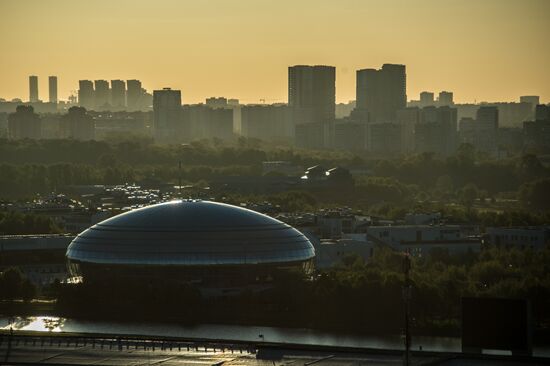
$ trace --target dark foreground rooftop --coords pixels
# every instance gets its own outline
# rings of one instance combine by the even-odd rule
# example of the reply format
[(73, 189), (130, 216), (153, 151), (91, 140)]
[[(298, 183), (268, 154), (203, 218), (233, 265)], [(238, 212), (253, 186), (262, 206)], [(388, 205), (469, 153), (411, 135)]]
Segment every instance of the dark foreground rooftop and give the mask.
[[(395, 365), (403, 365), (402, 351), (394, 351), (347, 349), (320, 347), (306, 347), (302, 349), (294, 345), (278, 345), (261, 342), (255, 344), (238, 342), (234, 344), (199, 341), (138, 338), (117, 338), (96, 336), (92, 337), (85, 336), (16, 334), (9, 339), (9, 334), (3, 332), (0, 336), (0, 365), (120, 365), (187, 365), (262, 366), (311, 365), (324, 366)], [(528, 359), (485, 355), (473, 356), (449, 353), (413, 352), (410, 365), (543, 365), (547, 359), (533, 358)]]

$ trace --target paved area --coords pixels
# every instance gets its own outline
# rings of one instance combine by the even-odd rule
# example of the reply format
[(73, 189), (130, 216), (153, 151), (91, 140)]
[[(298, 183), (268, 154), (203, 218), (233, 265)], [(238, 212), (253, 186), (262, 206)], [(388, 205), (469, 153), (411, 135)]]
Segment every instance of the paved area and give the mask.
[[(5, 336), (0, 344), (0, 365), (56, 365), (60, 366), (77, 365), (100, 365), (111, 366), (128, 365), (133, 366), (144, 365), (181, 366), (296, 366), (332, 366), (403, 365), (402, 355), (397, 352), (347, 353), (332, 354), (324, 351), (313, 351), (278, 348), (252, 348), (243, 344), (235, 345), (197, 344), (156, 340), (142, 340), (96, 339), (52, 337), (13, 337), (10, 343)], [(512, 360), (498, 360), (458, 358), (454, 355), (436, 354), (417, 354), (413, 355), (410, 365), (533, 365), (544, 363), (530, 362), (526, 363)]]
[[(380, 354), (366, 355), (334, 355), (321, 352), (315, 352), (278, 349), (277, 350), (251, 349), (244, 346), (221, 346), (209, 345), (203, 346), (155, 341), (119, 341), (115, 339), (78, 341), (52, 338), (20, 339), (15, 338), (9, 346), (6, 340), (0, 344), (0, 365), (30, 364), (35, 365), (133, 365), (190, 366), (194, 365), (231, 366), (348, 366), (375, 365), (402, 365), (402, 357), (398, 355)], [(412, 365), (424, 365), (436, 360), (432, 357), (416, 357)]]

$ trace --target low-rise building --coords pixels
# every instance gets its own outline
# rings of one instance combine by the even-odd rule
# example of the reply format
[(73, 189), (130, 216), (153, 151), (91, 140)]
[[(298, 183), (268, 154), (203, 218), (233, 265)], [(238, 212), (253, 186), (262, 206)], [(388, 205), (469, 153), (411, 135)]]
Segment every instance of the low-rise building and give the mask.
[(370, 217), (357, 215), (350, 213), (331, 211), (316, 217), (316, 223), (319, 229), (319, 233), (322, 238), (341, 238), (348, 234), (365, 232), (368, 224), (370, 224)]
[(538, 227), (493, 227), (487, 228), (485, 240), (490, 244), (501, 247), (508, 247), (529, 248), (539, 250), (550, 244), (550, 226), (540, 226)]
[(451, 254), (465, 253), (469, 251), (478, 252), (481, 248), (481, 240), (479, 236), (470, 235), (470, 228), (463, 230), (462, 226), (454, 225), (404, 225), (402, 226), (371, 226), (367, 228), (367, 240), (371, 241), (376, 244), (388, 246), (396, 250), (409, 252), (414, 255), (421, 256), (436, 248), (446, 250)]
[(70, 243), (74, 238), (74, 235), (64, 235), (47, 234), (45, 235), (4, 235), (0, 236), (0, 271), (10, 267), (16, 267), (34, 284), (38, 286), (48, 285), (54, 282), (55, 280), (62, 281), (67, 278), (67, 269), (65, 259), (65, 253)]
[(315, 245), (316, 257), (316, 269), (322, 269), (329, 268), (342, 263), (342, 260), (347, 257), (353, 255), (357, 255), (367, 261), (374, 254), (374, 244), (370, 242), (344, 238), (345, 239), (331, 240), (322, 240), (317, 244)]

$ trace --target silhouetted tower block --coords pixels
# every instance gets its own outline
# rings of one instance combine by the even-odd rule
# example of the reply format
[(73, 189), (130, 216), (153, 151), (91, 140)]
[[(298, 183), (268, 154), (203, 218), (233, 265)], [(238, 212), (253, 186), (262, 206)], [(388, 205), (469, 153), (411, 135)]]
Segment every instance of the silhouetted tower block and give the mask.
[(396, 111), (406, 107), (406, 65), (384, 64), (381, 69), (367, 69), (357, 70), (356, 75), (356, 108), (359, 110), (367, 110), (369, 114), (369, 122), (396, 122)]
[(540, 104), (536, 106), (535, 116), (535, 120), (540, 121), (550, 121), (550, 105), (546, 105)]
[(49, 76), (48, 80), (49, 92), (49, 102), (52, 103), (57, 103), (58, 101), (58, 94), (57, 81), (57, 77), (55, 76)]
[(448, 107), (425, 107), (420, 112), (420, 120), (415, 127), (415, 148), (417, 153), (429, 152), (444, 156), (449, 156), (455, 153), (457, 146), (458, 139), (457, 130), (457, 109)]
[(126, 83), (122, 80), (111, 80), (111, 100), (110, 105), (116, 109), (123, 109), (126, 105)]
[(206, 98), (206, 106), (213, 108), (224, 108), (228, 106), (228, 101), (226, 98), (222, 97), (209, 97), (211, 98)]
[(366, 150), (367, 146), (367, 139), (366, 137), (368, 124), (362, 122), (358, 122), (353, 119), (348, 117), (349, 118), (336, 119), (334, 126), (334, 137), (333, 146), (335, 149), (356, 151)]
[(233, 136), (233, 110), (226, 108), (212, 108), (201, 104), (199, 105), (185, 106), (182, 110), (182, 114), (180, 136), (182, 140), (188, 142), (194, 140), (216, 138), (224, 140), (230, 140)]
[(331, 121), (335, 118), (335, 67), (331, 66), (315, 65), (317, 66), (297, 65), (288, 68), (288, 101), (289, 105), (293, 110), (294, 120), (296, 124)]
[[(416, 124), (420, 122), (420, 109), (417, 107), (411, 107), (399, 110), (396, 112), (397, 122), (400, 126), (401, 136), (401, 153), (408, 154), (414, 152), (415, 148), (415, 136), (414, 136)], [(433, 102), (433, 96), (432, 99)]]
[(92, 111), (95, 107), (94, 88), (93, 82), (89, 80), (80, 80), (79, 83), (78, 98), (78, 102), (80, 106), (85, 108)]
[(453, 94), (452, 92), (445, 91), (441, 91), (439, 94), (438, 101), (438, 105), (441, 106), (450, 106), (454, 105)]
[(284, 140), (291, 139), (295, 132), (291, 126), (291, 113), (290, 108), (286, 105), (248, 105), (241, 108), (241, 135), (248, 138), (257, 138), (265, 141)]
[(550, 105), (537, 105), (536, 108), (534, 121), (524, 121), (522, 130), (523, 134), (523, 139), (525, 147), (532, 149), (546, 151), (550, 148)]
[(34, 113), (34, 110), (32, 106), (27, 106), (21, 105), (16, 108), (16, 113), (11, 113), (8, 117), (8, 137), (12, 139), (41, 139), (41, 120), (38, 114)]
[(36, 76), (29, 76), (29, 102), (31, 103), (35, 103), (39, 101), (38, 86), (38, 77)]
[(531, 95), (529, 96), (520, 96), (520, 103), (526, 103), (530, 104), (532, 109), (535, 109), (536, 106), (540, 104), (540, 98), (539, 96)]
[(169, 88), (165, 88), (162, 90), (155, 90), (153, 93), (153, 107), (154, 115), (155, 137), (158, 142), (172, 142), (176, 141), (181, 133), (181, 118), (182, 114), (181, 95), (181, 90), (172, 90)]
[(105, 80), (94, 80), (95, 92), (95, 111), (109, 110), (109, 93), (110, 95), (109, 83)]
[(78, 140), (93, 140), (95, 137), (95, 123), (93, 118), (87, 112), (85, 108), (81, 107), (71, 107), (68, 111), (68, 113), (62, 117), (61, 125), (61, 129), (63, 137)]
[(467, 143), (473, 145), (477, 150), (496, 155), (497, 151), (497, 136), (499, 125), (499, 109), (495, 106), (481, 106), (476, 113), (476, 119), (468, 118), (461, 118), (459, 126), (460, 143)]
[(297, 146), (309, 148), (324, 148), (332, 146), (333, 128), (335, 116), (335, 67), (318, 65), (314, 66), (296, 65), (288, 68), (288, 103), (291, 108), (292, 120), (295, 130), (295, 142)]
[(140, 80), (127, 80), (127, 110), (132, 111), (141, 110), (142, 86)]
[(432, 92), (425, 91), (420, 93), (420, 104), (422, 107), (431, 106), (435, 105), (434, 94), (433, 92)]
[(499, 128), (499, 112), (497, 107), (493, 106), (481, 106), (476, 113), (476, 119), (479, 124), (487, 125), (487, 129), (493, 131)]

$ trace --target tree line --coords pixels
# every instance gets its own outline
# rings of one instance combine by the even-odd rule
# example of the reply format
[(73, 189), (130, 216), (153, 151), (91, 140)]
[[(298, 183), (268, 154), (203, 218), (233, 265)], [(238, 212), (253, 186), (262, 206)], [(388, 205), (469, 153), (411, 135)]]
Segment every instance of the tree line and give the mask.
[[(338, 267), (318, 272), (313, 278), (307, 278), (297, 272), (275, 277), (273, 289), (261, 292), (246, 291), (236, 296), (214, 298), (201, 296), (200, 290), (192, 285), (164, 280), (154, 284), (147, 281), (123, 281), (98, 284), (56, 285), (57, 311), (62, 315), (94, 318), (167, 320), (192, 323), (205, 320), (246, 324), (303, 327), (377, 333), (399, 333), (403, 325), (403, 312), (402, 289), (404, 282), (402, 267), (403, 255), (385, 248), (377, 248), (369, 261), (353, 255), (344, 258)], [(420, 258), (413, 258), (411, 275), (412, 285), (411, 311), (413, 332), (432, 334), (460, 334), (460, 299), (465, 296), (486, 297), (526, 298), (531, 301), (534, 321), (541, 330), (550, 319), (550, 248), (538, 251), (490, 247), (479, 253), (468, 252), (460, 256), (452, 256), (444, 250), (434, 251)]]
[(544, 210), (550, 208), (547, 192), (550, 185), (550, 170), (534, 155), (527, 155), (501, 160), (485, 160), (473, 154), (473, 150), (466, 145), (461, 147), (455, 156), (441, 158), (431, 154), (422, 154), (393, 159), (377, 160), (342, 152), (302, 150), (245, 144), (230, 146), (205, 141), (184, 145), (155, 145), (150, 139), (106, 141), (40, 140), (0, 140), (0, 198), (24, 197), (34, 194), (61, 190), (67, 185), (114, 184), (133, 183), (152, 178), (164, 183), (176, 183), (181, 176), (183, 183), (208, 185), (211, 180), (231, 176), (262, 176), (262, 162), (269, 160), (283, 160), (302, 167), (320, 164), (326, 167), (341, 166), (363, 173), (355, 174), (355, 189), (330, 195), (322, 194), (309, 187), (297, 187), (323, 198), (334, 197), (332, 203), (341, 204), (361, 202), (362, 206), (383, 203), (402, 205), (425, 201), (455, 202), (470, 208), (479, 200), (491, 203), (498, 199), (519, 200), (525, 208)]

